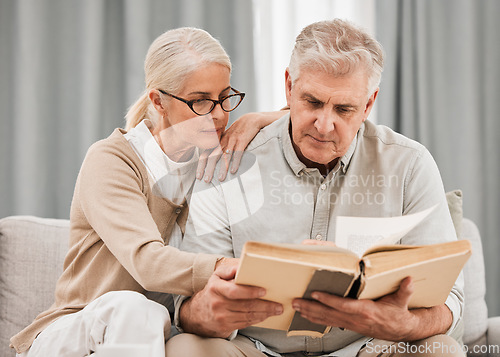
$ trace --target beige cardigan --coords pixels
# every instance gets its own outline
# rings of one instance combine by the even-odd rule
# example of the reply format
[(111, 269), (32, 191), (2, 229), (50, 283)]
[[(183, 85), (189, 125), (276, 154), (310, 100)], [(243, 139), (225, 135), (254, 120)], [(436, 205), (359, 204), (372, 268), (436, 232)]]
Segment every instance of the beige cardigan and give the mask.
[(70, 223), (69, 251), (65, 259), (63, 272), (57, 283), (55, 291), (55, 302), (49, 309), (37, 316), (33, 323), (11, 338), (11, 345), (19, 353), (26, 351), (40, 332), (59, 317), (78, 311), (106, 292), (120, 290), (131, 290), (143, 293), (150, 291), (189, 295), (203, 288), (214, 269), (217, 256), (182, 252), (166, 244), (177, 220), (183, 229), (187, 216), (187, 205), (177, 205), (168, 200), (153, 194), (146, 168), (123, 136), (124, 130), (116, 129), (108, 138), (100, 141), (91, 146), (82, 165), (76, 184), (71, 208)]

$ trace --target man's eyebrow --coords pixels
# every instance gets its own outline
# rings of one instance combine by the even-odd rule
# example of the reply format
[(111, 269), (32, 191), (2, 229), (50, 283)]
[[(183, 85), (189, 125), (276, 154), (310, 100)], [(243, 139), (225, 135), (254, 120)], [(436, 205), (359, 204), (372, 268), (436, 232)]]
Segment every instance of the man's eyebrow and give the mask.
[(350, 108), (357, 108), (357, 105), (351, 104), (338, 104), (334, 106), (337, 106), (335, 107)]
[[(320, 103), (325, 103), (323, 100), (319, 99), (313, 94), (308, 92), (305, 92), (301, 94), (301, 98), (303, 99), (312, 101)], [(359, 106), (354, 104), (346, 103), (335, 104), (336, 109), (337, 108), (341, 108), (345, 109), (356, 110)]]
[(310, 99), (316, 101), (321, 102), (323, 101), (317, 98), (317, 97), (310, 93), (309, 93), (305, 92), (307, 93), (302, 93), (301, 97), (304, 99)]

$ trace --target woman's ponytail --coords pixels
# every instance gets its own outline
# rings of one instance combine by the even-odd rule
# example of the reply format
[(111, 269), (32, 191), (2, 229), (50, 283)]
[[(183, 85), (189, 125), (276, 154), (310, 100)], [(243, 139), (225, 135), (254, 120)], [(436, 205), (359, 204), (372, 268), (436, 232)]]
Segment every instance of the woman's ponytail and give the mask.
[(125, 130), (129, 131), (130, 130), (140, 123), (143, 119), (148, 117), (148, 113), (150, 104), (149, 96), (147, 91), (145, 91), (133, 105), (129, 109), (125, 117), (126, 121), (126, 125)]

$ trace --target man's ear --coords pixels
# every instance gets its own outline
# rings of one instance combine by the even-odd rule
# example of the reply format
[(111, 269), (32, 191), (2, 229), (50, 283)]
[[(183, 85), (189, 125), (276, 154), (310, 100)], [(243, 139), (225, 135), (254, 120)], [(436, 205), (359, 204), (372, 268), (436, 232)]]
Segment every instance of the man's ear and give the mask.
[(362, 121), (365, 121), (369, 115), (374, 105), (374, 104), (379, 92), (379, 88), (377, 88), (369, 98), (365, 108), (364, 115), (364, 120)]
[(155, 108), (162, 117), (165, 115), (166, 111), (159, 91), (155, 89), (151, 89), (153, 90), (150, 90), (148, 95), (151, 102)]
[(290, 107), (291, 99), (292, 77), (291, 79), (289, 68), (286, 68), (285, 75), (285, 84), (286, 96), (287, 106)]

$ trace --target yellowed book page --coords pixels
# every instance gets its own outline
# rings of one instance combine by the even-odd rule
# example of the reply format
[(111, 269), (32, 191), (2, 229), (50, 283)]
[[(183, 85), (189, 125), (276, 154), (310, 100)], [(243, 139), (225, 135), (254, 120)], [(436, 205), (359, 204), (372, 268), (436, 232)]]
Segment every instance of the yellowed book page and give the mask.
[(287, 261), (279, 261), (273, 258), (266, 258), (261, 256), (245, 255), (244, 269), (240, 267), (235, 280), (238, 284), (259, 286), (265, 288), (267, 292), (263, 299), (283, 303), (284, 311), (282, 315), (270, 317), (256, 326), (281, 330), (287, 330), (293, 318), (295, 310), (291, 306), (292, 300), (298, 297), (302, 297), (316, 268), (311, 265), (302, 265)]
[[(265, 288), (267, 292), (263, 299), (278, 302), (284, 305), (284, 311), (282, 315), (270, 317), (256, 326), (283, 330), (287, 330), (293, 318), (294, 312), (291, 303), (293, 299), (303, 296), (314, 273), (318, 269), (331, 269), (331, 267), (317, 263), (294, 261), (260, 255), (249, 253), (244, 251), (241, 259), (240, 264), (235, 280), (236, 283), (240, 284), (257, 286)], [(358, 259), (352, 256), (348, 256), (351, 262), (350, 268), (335, 269), (343, 272), (350, 273), (354, 276), (359, 270)]]
[(429, 245), (417, 246), (403, 245), (381, 246), (374, 247), (365, 253), (363, 260), (365, 263), (365, 275), (370, 276), (390, 270), (396, 269), (400, 267), (410, 265), (440, 257), (464, 253), (471, 250), (470, 242), (466, 240), (459, 240), (457, 241), (447, 242)]
[(308, 263), (319, 266), (335, 267), (339, 269), (353, 270), (353, 266), (357, 265), (359, 261), (359, 257), (350, 251), (339, 247), (324, 245), (285, 244), (279, 243), (268, 243), (253, 241), (249, 241), (245, 243), (242, 253), (242, 257), (247, 253), (292, 261), (299, 263)]
[(415, 263), (395, 270), (364, 277), (364, 287), (358, 299), (376, 299), (388, 294), (395, 292), (399, 287), (402, 280), (408, 276), (412, 277), (414, 285), (414, 293), (410, 299), (409, 308), (437, 306), (444, 303), (460, 272), (470, 255), (470, 251), (440, 258), (435, 258), (429, 261), (419, 263)]

